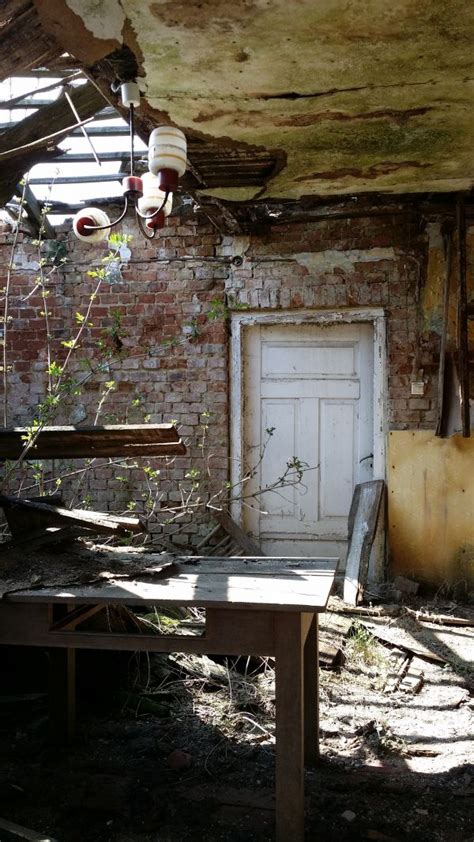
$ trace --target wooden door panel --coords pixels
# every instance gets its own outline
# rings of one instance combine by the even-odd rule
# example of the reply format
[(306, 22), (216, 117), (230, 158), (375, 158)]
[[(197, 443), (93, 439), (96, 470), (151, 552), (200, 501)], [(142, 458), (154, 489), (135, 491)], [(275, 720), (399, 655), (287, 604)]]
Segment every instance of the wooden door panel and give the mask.
[(333, 531), (345, 534), (354, 485), (355, 447), (357, 436), (357, 418), (355, 402), (320, 400), (320, 500), (319, 521), (337, 520), (333, 525)]
[[(251, 326), (245, 340), (244, 390), (245, 394), (245, 452), (252, 455), (255, 475), (249, 488), (256, 491), (273, 486), (286, 471), (288, 461), (296, 458), (305, 468), (301, 483), (260, 494), (256, 505), (245, 509), (245, 525), (260, 542), (265, 552), (307, 555), (326, 553), (339, 555), (346, 542), (348, 514), (355, 484), (370, 478), (370, 461), (361, 462), (373, 449), (372, 415), (373, 411), (373, 327), (368, 324), (348, 324), (326, 327), (311, 325)], [(258, 463), (263, 447), (264, 455)]]

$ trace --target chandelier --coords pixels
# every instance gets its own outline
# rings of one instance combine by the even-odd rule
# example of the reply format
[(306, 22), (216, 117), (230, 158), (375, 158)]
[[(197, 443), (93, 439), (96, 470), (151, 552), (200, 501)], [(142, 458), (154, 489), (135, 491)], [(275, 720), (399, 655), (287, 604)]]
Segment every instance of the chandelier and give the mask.
[(173, 193), (177, 191), (179, 177), (185, 174), (186, 166), (186, 137), (180, 129), (170, 126), (160, 126), (152, 131), (149, 140), (148, 154), (149, 170), (140, 177), (134, 175), (134, 108), (140, 104), (139, 88), (135, 81), (121, 84), (121, 95), (123, 106), (129, 108), (130, 146), (130, 175), (122, 179), (124, 206), (118, 218), (112, 221), (102, 209), (87, 207), (80, 210), (73, 219), (73, 230), (78, 239), (92, 243), (108, 238), (110, 231), (124, 219), (129, 208), (133, 206), (139, 228), (146, 239), (153, 239), (158, 229), (162, 228), (172, 209)]

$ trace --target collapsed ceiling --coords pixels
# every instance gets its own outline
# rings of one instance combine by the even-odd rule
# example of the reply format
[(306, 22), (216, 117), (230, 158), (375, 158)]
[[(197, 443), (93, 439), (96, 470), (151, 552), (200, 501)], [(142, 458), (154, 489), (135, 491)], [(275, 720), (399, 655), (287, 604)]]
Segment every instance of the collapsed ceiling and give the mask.
[(164, 118), (179, 125), (191, 137), (191, 158), (200, 192), (235, 201), (258, 198), (297, 199), (311, 195), (326, 196), (368, 192), (402, 193), (470, 190), (474, 177), (474, 154), (472, 149), (474, 69), (473, 65), (474, 7), (463, 0), (364, 0), (299, 0), (290, 4), (287, 0), (157, 0), (139, 3), (130, 0), (35, 0), (43, 30), (89, 69), (126, 44), (135, 57), (144, 98), (144, 113), (151, 122)]
[[(416, 5), (409, 0), (298, 0), (292, 3), (266, 0), (158, 0), (138, 3), (133, 0), (5, 0), (0, 13), (0, 64), (3, 77), (47, 67), (54, 74), (83, 70), (96, 86), (96, 97), (89, 87), (87, 107), (79, 107), (81, 118), (104, 114), (104, 98), (126, 117), (113, 83), (138, 78), (143, 96), (136, 117), (136, 129), (145, 142), (151, 128), (166, 121), (179, 125), (187, 134), (189, 167), (181, 186), (195, 197), (211, 219), (213, 214), (231, 231), (239, 231), (244, 213), (258, 223), (275, 205), (293, 213), (330, 202), (333, 213), (337, 202), (394, 202), (421, 194), (471, 191), (474, 178), (472, 131), (474, 7), (463, 0), (420, 0)], [(43, 143), (45, 125), (61, 129), (69, 111), (63, 95), (59, 103), (40, 109), (34, 117), (0, 134), (0, 166), (6, 194), (11, 193), (13, 182), (35, 163), (56, 157), (63, 151)], [(13, 168), (10, 151), (21, 138), (34, 142), (32, 152), (17, 152)], [(63, 122), (50, 119), (56, 108)]]

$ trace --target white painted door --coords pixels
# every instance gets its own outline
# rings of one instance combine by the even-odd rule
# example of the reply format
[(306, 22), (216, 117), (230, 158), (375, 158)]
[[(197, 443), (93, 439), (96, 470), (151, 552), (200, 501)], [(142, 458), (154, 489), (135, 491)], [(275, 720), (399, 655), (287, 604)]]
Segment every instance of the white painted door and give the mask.
[[(254, 492), (255, 498), (243, 506), (243, 524), (259, 541), (265, 553), (270, 555), (337, 556), (346, 559), (348, 517), (354, 486), (358, 483), (372, 479), (373, 425), (373, 324), (354, 323), (339, 325), (257, 325), (246, 328), (244, 339), (244, 460), (252, 475), (244, 493)], [(298, 467), (303, 469), (301, 482), (293, 485)], [(278, 479), (286, 475), (286, 480), (280, 488)]]

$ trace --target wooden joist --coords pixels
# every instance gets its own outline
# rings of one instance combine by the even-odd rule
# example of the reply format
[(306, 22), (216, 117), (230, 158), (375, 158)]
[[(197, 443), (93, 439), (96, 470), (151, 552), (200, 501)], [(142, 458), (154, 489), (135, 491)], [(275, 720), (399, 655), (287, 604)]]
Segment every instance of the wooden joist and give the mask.
[[(164, 456), (182, 455), (186, 454), (186, 449), (175, 427), (170, 424), (147, 425), (112, 425), (76, 428), (72, 426), (57, 427), (53, 426), (43, 428), (27, 455), (27, 459), (56, 459), (110, 457)], [(0, 429), (0, 459), (17, 459), (23, 452), (28, 432), (26, 428)]]

